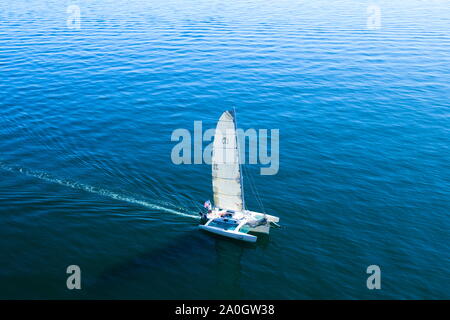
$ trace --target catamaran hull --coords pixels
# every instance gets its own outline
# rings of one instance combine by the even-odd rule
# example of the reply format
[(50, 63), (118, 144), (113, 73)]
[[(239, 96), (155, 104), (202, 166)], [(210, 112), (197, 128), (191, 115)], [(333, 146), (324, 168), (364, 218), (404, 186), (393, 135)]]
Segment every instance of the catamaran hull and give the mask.
[(209, 232), (226, 237), (253, 243), (257, 241), (257, 237), (255, 236), (236, 231), (230, 231), (210, 226), (204, 225), (199, 225), (199, 228), (205, 231)]

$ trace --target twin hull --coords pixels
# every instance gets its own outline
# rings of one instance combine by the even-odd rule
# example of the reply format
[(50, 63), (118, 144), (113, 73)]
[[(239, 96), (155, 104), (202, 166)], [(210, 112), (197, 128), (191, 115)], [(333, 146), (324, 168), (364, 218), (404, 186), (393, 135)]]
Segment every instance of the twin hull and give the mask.
[[(246, 218), (242, 219), (236, 223), (236, 227), (234, 227), (230, 230), (229, 228), (219, 227), (210, 224), (217, 224), (216, 221), (223, 221), (228, 220), (221, 218), (220, 214), (211, 213), (208, 217), (208, 221), (203, 225), (199, 225), (200, 229), (219, 235), (235, 239), (253, 243), (257, 241), (257, 236), (246, 233), (251, 232), (269, 234), (270, 226), (270, 222), (275, 223), (279, 222), (279, 218), (274, 216), (261, 214), (256, 212), (250, 211), (246, 211), (246, 215), (250, 218), (248, 219)], [(268, 221), (263, 224), (257, 226), (251, 227), (247, 225), (247, 222), (252, 219), (259, 219), (264, 218)], [(242, 213), (236, 213), (237, 216), (242, 215)], [(245, 229), (245, 232), (240, 231)]]

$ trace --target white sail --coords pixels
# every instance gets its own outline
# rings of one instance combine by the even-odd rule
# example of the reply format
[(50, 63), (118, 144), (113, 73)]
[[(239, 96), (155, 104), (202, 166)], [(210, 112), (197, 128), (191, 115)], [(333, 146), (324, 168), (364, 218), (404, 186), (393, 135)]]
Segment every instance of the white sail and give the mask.
[(212, 162), (212, 180), (214, 196), (214, 203), (216, 207), (223, 209), (239, 211), (243, 211), (243, 199), (241, 181), (241, 176), (239, 160), (239, 152), (237, 142), (236, 126), (233, 111), (227, 111), (222, 114), (219, 120), (216, 128), (213, 145)]

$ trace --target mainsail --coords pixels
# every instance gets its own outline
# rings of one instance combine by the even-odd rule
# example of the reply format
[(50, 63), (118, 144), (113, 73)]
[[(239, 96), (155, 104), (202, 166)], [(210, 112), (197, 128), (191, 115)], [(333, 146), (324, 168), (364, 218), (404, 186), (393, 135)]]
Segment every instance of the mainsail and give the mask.
[(212, 160), (212, 180), (214, 196), (214, 202), (215, 206), (223, 209), (239, 211), (243, 211), (243, 198), (241, 180), (241, 173), (239, 159), (239, 151), (237, 142), (236, 125), (233, 111), (225, 111), (220, 118), (216, 128), (213, 145)]

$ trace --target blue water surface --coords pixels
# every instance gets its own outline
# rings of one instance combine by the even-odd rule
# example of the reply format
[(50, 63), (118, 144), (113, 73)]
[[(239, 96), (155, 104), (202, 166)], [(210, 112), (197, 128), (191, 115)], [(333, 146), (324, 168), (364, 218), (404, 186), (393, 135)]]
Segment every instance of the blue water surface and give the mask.
[[(450, 1), (349, 1), (175, 0), (27, 1), (1, 1), (0, 7), (0, 298), (52, 298), (239, 299), (450, 299), (450, 276), (450, 100)], [(279, 172), (275, 175), (260, 175), (260, 165), (245, 165), (248, 175), (253, 177), (266, 212), (281, 217), (281, 227), (254, 245), (230, 241), (199, 232), (197, 213), (205, 200), (212, 199), (211, 170), (208, 164), (175, 165), (171, 160), (171, 133), (180, 127), (193, 132), (194, 121), (203, 121), (204, 129), (213, 128), (222, 112), (236, 106), (240, 128), (280, 129)], [(82, 290), (68, 290), (66, 268), (74, 263), (82, 269)], [(381, 290), (369, 290), (366, 285), (368, 265), (381, 266)], [(262, 210), (256, 198), (248, 191), (245, 197), (248, 209)], [(71, 17), (74, 5), (80, 9), (79, 30)], [(250, 179), (244, 179), (246, 191), (250, 189)]]

